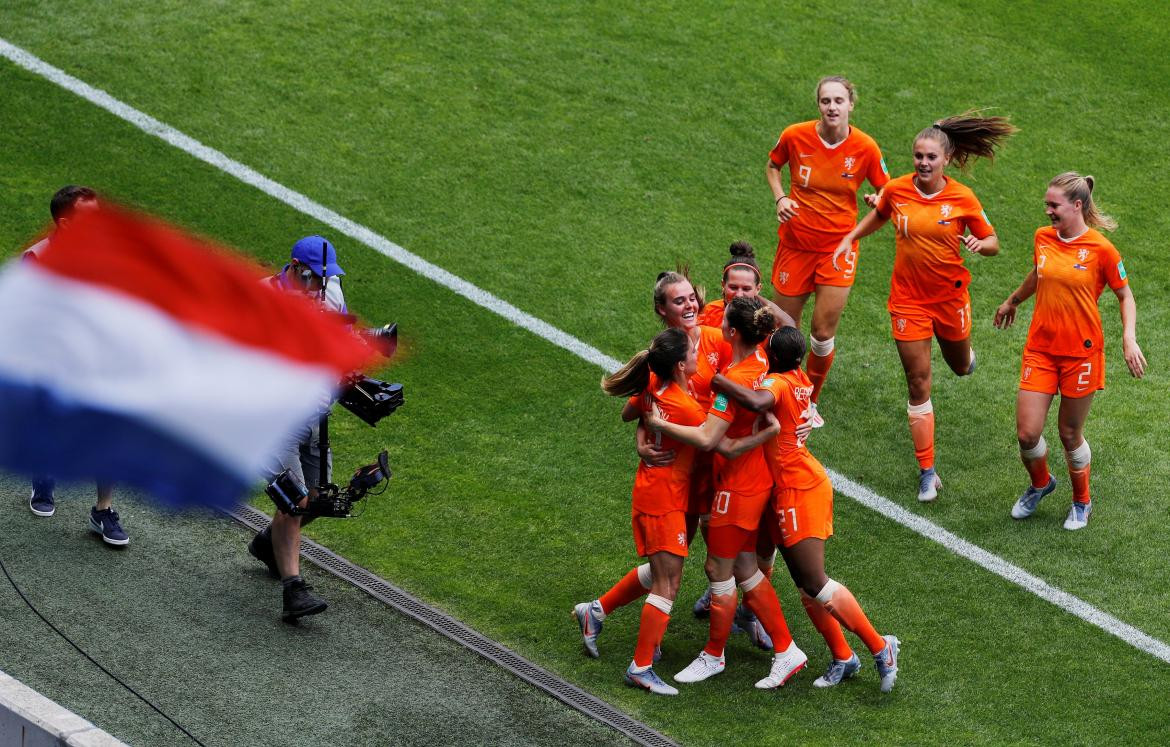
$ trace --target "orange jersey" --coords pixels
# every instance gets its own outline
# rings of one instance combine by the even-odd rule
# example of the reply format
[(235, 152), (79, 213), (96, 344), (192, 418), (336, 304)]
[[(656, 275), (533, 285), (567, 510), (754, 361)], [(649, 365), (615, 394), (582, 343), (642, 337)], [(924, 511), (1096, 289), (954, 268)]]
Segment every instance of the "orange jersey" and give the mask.
[[(772, 484), (772, 479), (763, 455), (762, 447), (756, 447), (731, 461), (718, 454), (714, 454), (715, 486), (717, 491), (735, 491), (747, 494), (768, 491)], [(741, 406), (725, 394), (716, 395), (708, 413), (731, 423), (725, 435), (731, 438), (739, 438), (750, 435), (758, 414)], [(733, 364), (722, 373), (733, 382), (753, 389), (767, 370), (767, 357), (758, 346), (753, 352), (737, 364)]]
[(805, 372), (797, 368), (783, 373), (768, 373), (756, 388), (771, 392), (775, 399), (774, 414), (780, 424), (781, 430), (775, 437), (763, 445), (766, 460), (777, 488), (792, 489), (808, 489), (827, 479), (827, 474), (821, 464), (808, 450), (803, 439), (796, 437), (796, 428), (807, 421), (811, 415), (810, 406), (813, 387)]
[(704, 409), (710, 408), (715, 395), (711, 390), (711, 381), (715, 374), (731, 363), (732, 355), (729, 343), (723, 338), (722, 331), (719, 327), (699, 326), (700, 337), (697, 352), (697, 371), (688, 380), (695, 397)]
[(1027, 348), (1057, 356), (1082, 357), (1091, 355), (1103, 348), (1102, 324), (1097, 303), (1105, 285), (1115, 290), (1128, 284), (1126, 272), (1119, 253), (1112, 243), (1099, 232), (1091, 228), (1074, 240), (1062, 240), (1054, 227), (1042, 227), (1036, 231), (1034, 241), (1034, 259), (1037, 282), (1035, 306), (1026, 344)]
[(781, 134), (770, 154), (771, 161), (778, 167), (787, 165), (790, 172), (790, 187), (788, 195), (800, 205), (795, 216), (779, 226), (778, 233), (781, 246), (803, 251), (833, 252), (841, 240), (855, 225), (858, 214), (857, 193), (864, 179), (879, 190), (890, 180), (879, 147), (871, 137), (851, 125), (847, 138), (832, 147), (825, 143), (818, 134), (815, 120), (789, 126)]
[[(674, 462), (667, 466), (653, 467), (640, 460), (634, 481), (632, 510), (641, 514), (660, 515), (675, 511), (685, 511), (688, 501), (691, 472), (695, 447), (674, 440), (659, 432), (655, 432), (658, 447), (665, 450), (673, 449), (676, 454)], [(657, 404), (664, 419), (670, 422), (691, 426), (701, 425), (706, 419), (705, 411), (688, 392), (684, 391), (672, 380), (664, 389), (652, 374), (650, 385), (641, 398), (641, 410), (649, 412), (652, 404)]]
[(890, 303), (919, 304), (941, 302), (961, 296), (969, 284), (970, 274), (964, 265), (960, 237), (967, 231), (981, 240), (995, 233), (973, 191), (949, 177), (942, 191), (927, 197), (915, 187), (913, 173), (891, 180), (881, 193), (876, 209), (881, 217), (893, 221), (896, 232), (896, 252), (890, 290)]
[(706, 304), (699, 313), (698, 318), (698, 325), (712, 327), (717, 329), (721, 328), (726, 305), (724, 300), (720, 299)]

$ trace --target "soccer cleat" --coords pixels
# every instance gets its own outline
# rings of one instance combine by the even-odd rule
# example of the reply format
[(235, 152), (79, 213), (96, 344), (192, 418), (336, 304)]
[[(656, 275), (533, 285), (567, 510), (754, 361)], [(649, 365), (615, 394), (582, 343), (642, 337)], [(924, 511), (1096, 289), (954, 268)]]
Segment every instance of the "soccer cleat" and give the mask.
[(711, 599), (710, 588), (708, 587), (694, 604), (693, 609), (693, 613), (696, 618), (703, 619), (708, 618), (710, 613)]
[(283, 608), (282, 619), (286, 622), (292, 622), (301, 617), (317, 614), (327, 610), (327, 603), (321, 598), (311, 593), (311, 588), (300, 578), (283, 586)]
[(861, 661), (854, 653), (848, 660), (832, 660), (825, 673), (813, 682), (814, 687), (821, 688), (834, 687), (844, 680), (854, 677), (861, 668)]
[(898, 668), (897, 663), (900, 642), (895, 636), (887, 635), (882, 637), (886, 640), (886, 647), (873, 656), (880, 679), (880, 691), (887, 694), (893, 689), (897, 676)]
[(968, 368), (965, 375), (971, 375), (975, 372), (976, 368), (976, 354), (973, 348), (970, 353), (970, 359)]
[(269, 527), (256, 534), (247, 547), (249, 554), (267, 566), (269, 576), (275, 579), (280, 579), (280, 573), (275, 558), (271, 535), (271, 528)]
[(29, 506), (32, 513), (37, 516), (42, 517), (49, 517), (55, 514), (55, 507), (52, 484), (38, 481), (34, 481), (30, 497)]
[(917, 497), (920, 502), (932, 502), (937, 498), (938, 490), (941, 486), (941, 480), (936, 473), (934, 467), (924, 469), (920, 469), (918, 495)]
[(584, 646), (590, 657), (595, 658), (600, 657), (596, 642), (603, 624), (600, 614), (602, 611), (599, 599), (591, 602), (578, 603), (574, 608), (573, 614), (579, 624)]
[(119, 524), (119, 515), (112, 509), (97, 510), (95, 505), (91, 510), (89, 517), (89, 525), (92, 531), (101, 535), (105, 543), (116, 546), (126, 546), (129, 542), (128, 535)]
[(1081, 503), (1073, 502), (1068, 515), (1062, 527), (1069, 531), (1083, 529), (1087, 524), (1092, 511), (1092, 505), (1091, 501), (1087, 503)]
[(762, 649), (770, 651), (773, 647), (772, 640), (762, 624), (751, 610), (742, 604), (737, 607), (734, 623), (740, 630), (746, 633), (753, 644)]
[(814, 402), (810, 402), (807, 412), (807, 421), (812, 428), (822, 428), (825, 424), (825, 419), (819, 414), (818, 405)]
[(787, 681), (806, 666), (808, 660), (806, 655), (793, 641), (787, 649), (774, 655), (769, 675), (755, 683), (756, 689), (773, 689), (784, 686)]
[(1032, 515), (1038, 506), (1041, 499), (1055, 490), (1057, 483), (1056, 478), (1050, 475), (1048, 483), (1045, 487), (1038, 489), (1030, 485), (1013, 506), (1011, 510), (1011, 516), (1015, 519), (1023, 519)]
[(658, 695), (677, 695), (679, 691), (674, 687), (664, 682), (654, 671), (651, 666), (640, 672), (634, 671), (634, 665), (632, 662), (626, 672), (624, 678), (627, 685), (641, 688)]
[(698, 657), (683, 670), (674, 675), (674, 679), (681, 683), (691, 683), (703, 681), (724, 671), (726, 663), (724, 654), (716, 657), (709, 654), (705, 651), (701, 651)]

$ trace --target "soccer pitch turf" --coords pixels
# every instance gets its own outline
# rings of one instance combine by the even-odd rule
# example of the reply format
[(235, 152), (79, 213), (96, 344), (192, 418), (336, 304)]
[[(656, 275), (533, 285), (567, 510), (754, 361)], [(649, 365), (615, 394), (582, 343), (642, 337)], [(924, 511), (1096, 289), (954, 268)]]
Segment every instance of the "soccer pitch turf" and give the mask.
[[(853, 121), (881, 144), (892, 174), (907, 172), (912, 134), (941, 116), (987, 105), (1022, 127), (997, 161), (960, 178), (978, 193), (1002, 241), (1000, 257), (969, 259), (979, 373), (960, 381), (934, 364), (939, 466), (945, 487), (936, 506), (914, 506), (914, 462), (905, 423), (905, 384), (888, 333), (884, 301), (893, 254), (889, 227), (862, 243), (860, 275), (837, 337), (840, 351), (821, 404), (829, 423), (812, 440), (813, 451), (831, 468), (1163, 641), (1169, 639), (1164, 437), (1167, 270), (1156, 263), (1157, 237), (1167, 234), (1162, 146), (1170, 123), (1163, 9), (1136, 3), (1058, 4), (837, 4), (829, 16), (815, 6), (644, 8), (539, 4), (418, 4), (390, 9), (356, 4), (9, 4), (0, 10), (0, 36), (622, 360), (656, 332), (648, 291), (657, 272), (687, 259), (710, 289), (729, 241), (745, 237), (770, 259), (776, 228), (763, 173), (768, 150), (783, 125), (815, 117), (812, 88), (821, 74), (844, 73), (860, 87)], [(825, 693), (810, 686), (829, 656), (779, 571), (777, 587), (811, 669), (777, 694), (751, 690), (768, 660), (733, 638), (727, 673), (671, 699), (654, 699), (620, 686), (638, 625), (636, 607), (607, 620), (600, 660), (585, 660), (567, 613), (573, 603), (595, 596), (635, 562), (629, 537), (628, 496), (635, 462), (631, 431), (617, 422), (618, 404), (597, 391), (598, 369), (24, 71), (0, 62), (5, 147), (0, 153), (0, 240), (14, 250), (45, 222), (47, 197), (64, 182), (87, 183), (278, 265), (294, 238), (320, 230), (338, 241), (351, 306), (371, 321), (399, 320), (409, 351), (388, 374), (406, 384), (407, 406), (376, 431), (339, 416), (334, 433), (340, 468), (357, 466), (385, 442), (397, 471), (392, 493), (357, 522), (316, 522), (313, 537), (684, 743), (824, 741), (1089, 743), (1147, 741), (1170, 732), (1167, 665), (839, 495), (827, 569), (853, 589), (879, 629), (903, 639), (902, 673), (894, 694), (879, 696), (870, 665), (855, 682)], [(1121, 360), (1116, 300), (1104, 296), (1109, 387), (1096, 401), (1085, 433), (1094, 447), (1095, 516), (1088, 530), (1063, 532), (1067, 480), (1029, 522), (1013, 523), (1006, 513), (1025, 481), (1014, 443), (1014, 392), (1028, 312), (1008, 333), (991, 329), (991, 314), (1027, 271), (1046, 180), (1069, 168), (1096, 175), (1101, 206), (1121, 223), (1112, 237), (1126, 261), (1139, 309), (1138, 337), (1152, 365), (1146, 381), (1131, 381)], [(706, 632), (685, 610), (703, 585), (700, 558), (690, 559), (659, 671), (674, 672), (691, 660)], [(1063, 459), (1054, 448), (1052, 471), (1063, 479)]]

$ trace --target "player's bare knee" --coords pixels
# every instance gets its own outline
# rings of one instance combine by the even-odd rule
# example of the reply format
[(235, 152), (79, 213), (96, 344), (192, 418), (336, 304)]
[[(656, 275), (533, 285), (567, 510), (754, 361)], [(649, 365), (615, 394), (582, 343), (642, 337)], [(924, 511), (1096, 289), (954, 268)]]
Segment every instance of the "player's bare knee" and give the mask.
[(1059, 429), (1060, 438), (1065, 451), (1072, 451), (1079, 447), (1084, 441), (1083, 432), (1079, 425), (1073, 426), (1064, 424), (1060, 424)]
[(1029, 451), (1034, 450), (1039, 443), (1042, 433), (1038, 430), (1034, 431), (1030, 429), (1019, 428), (1017, 432), (1017, 437), (1019, 445), (1021, 451)]

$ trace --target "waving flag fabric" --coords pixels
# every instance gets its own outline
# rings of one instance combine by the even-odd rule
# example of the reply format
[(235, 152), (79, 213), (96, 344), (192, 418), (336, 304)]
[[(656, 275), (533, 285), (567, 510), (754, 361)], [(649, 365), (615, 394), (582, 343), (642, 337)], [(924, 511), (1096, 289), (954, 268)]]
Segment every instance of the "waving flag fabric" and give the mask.
[(113, 481), (135, 486), (168, 503), (226, 505), (237, 499), (255, 483), (271, 456), (297, 427), (313, 419), (344, 373), (364, 366), (373, 354), (340, 317), (324, 312), (310, 299), (260, 283), (261, 269), (158, 221), (105, 206), (97, 211), (81, 213), (56, 232), (37, 262), (10, 263), (0, 273), (0, 467), (35, 475)]

